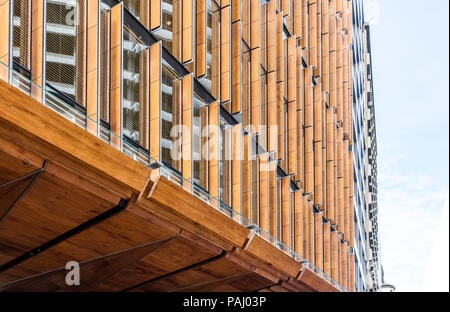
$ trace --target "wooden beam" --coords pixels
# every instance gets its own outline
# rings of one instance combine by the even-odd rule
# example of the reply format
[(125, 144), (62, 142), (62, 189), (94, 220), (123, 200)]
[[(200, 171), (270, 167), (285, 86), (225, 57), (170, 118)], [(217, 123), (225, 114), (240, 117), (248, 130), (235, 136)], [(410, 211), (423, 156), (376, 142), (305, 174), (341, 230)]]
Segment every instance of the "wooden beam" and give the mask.
[(325, 292), (338, 292), (338, 290), (333, 286), (317, 275), (309, 269), (305, 267), (303, 267), (301, 272), (297, 280), (307, 285), (312, 288), (316, 291)]
[(277, 248), (263, 239), (256, 235), (252, 234), (248, 242), (243, 249), (246, 252), (264, 262), (269, 264), (277, 270), (281, 271), (287, 274), (292, 277), (296, 277), (300, 270), (300, 264)]
[(16, 142), (39, 155), (53, 161), (61, 166), (95, 181), (106, 187), (122, 197), (129, 198), (132, 191), (141, 192), (150, 174), (150, 170), (79, 127), (45, 106), (13, 87), (0, 80), (0, 135)]
[(144, 208), (148, 209), (153, 213), (161, 217), (187, 229), (192, 232), (197, 234), (201, 237), (205, 238), (228, 250), (235, 246), (243, 246), (247, 238), (249, 231), (228, 217), (223, 214), (166, 179), (160, 176), (148, 194), (138, 200), (138, 204)]

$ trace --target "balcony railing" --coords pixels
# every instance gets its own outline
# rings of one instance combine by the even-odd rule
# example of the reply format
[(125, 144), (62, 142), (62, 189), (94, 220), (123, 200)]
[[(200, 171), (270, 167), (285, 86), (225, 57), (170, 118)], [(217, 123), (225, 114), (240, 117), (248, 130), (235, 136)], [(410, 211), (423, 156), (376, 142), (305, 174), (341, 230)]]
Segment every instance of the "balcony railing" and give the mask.
[(310, 270), (342, 292), (348, 291), (344, 287), (327, 275), (296, 252), (281, 242), (252, 222), (235, 211), (229, 206), (213, 196), (195, 184), (184, 178), (175, 170), (152, 158), (149, 154), (127, 140), (122, 138), (88, 116), (69, 102), (62, 100), (65, 98), (57, 95), (54, 88), (48, 86), (43, 88), (32, 81), (22, 73), (11, 68), (0, 61), (0, 78), (7, 82), (64, 117), (81, 128), (89, 132), (105, 142), (113, 146), (131, 158), (152, 169), (156, 163), (160, 169), (160, 174), (173, 183), (188, 191), (192, 194), (223, 214), (249, 229), (254, 233), (274, 246), (296, 261), (303, 264)]

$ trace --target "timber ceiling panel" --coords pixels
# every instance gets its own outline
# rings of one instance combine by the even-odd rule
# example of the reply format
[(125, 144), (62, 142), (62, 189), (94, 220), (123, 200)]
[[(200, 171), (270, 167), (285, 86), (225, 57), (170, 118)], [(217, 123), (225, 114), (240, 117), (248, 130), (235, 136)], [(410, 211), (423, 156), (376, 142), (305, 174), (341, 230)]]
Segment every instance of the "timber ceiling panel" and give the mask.
[[(56, 177), (44, 172), (36, 181), (18, 203), (0, 223), (0, 265), (15, 257), (36, 247), (105, 211), (112, 208), (111, 204), (94, 195), (83, 191)], [(16, 198), (16, 191), (5, 194), (0, 204), (1, 208)], [(7, 170), (0, 170), (1, 178), (9, 177)]]
[(181, 269), (211, 258), (218, 254), (205, 249), (182, 237), (178, 237), (162, 247), (139, 260), (133, 265), (127, 268), (98, 286), (96, 290), (103, 291), (118, 291), (123, 290)]

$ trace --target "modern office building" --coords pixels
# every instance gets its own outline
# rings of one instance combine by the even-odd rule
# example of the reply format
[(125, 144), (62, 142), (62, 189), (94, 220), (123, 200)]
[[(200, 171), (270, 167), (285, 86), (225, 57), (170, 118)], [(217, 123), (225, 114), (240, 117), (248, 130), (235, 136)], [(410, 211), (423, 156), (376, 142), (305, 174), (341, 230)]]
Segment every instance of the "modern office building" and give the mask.
[(366, 181), (366, 206), (367, 234), (367, 266), (368, 276), (367, 287), (369, 291), (376, 292), (380, 290), (381, 272), (381, 265), (378, 232), (378, 212), (377, 197), (378, 193), (377, 184), (377, 149), (376, 128), (373, 83), (372, 68), (372, 62), (370, 40), (370, 27), (366, 23), (364, 32), (365, 38), (365, 101), (366, 109), (365, 121), (366, 141), (365, 145), (366, 153), (366, 170), (367, 174)]
[[(368, 291), (377, 288), (378, 260), (376, 186), (376, 143), (369, 29), (364, 23), (362, 1), (329, 0), (0, 0), (0, 290), (87, 291)], [(66, 284), (66, 263), (78, 263), (81, 273), (80, 285)]]

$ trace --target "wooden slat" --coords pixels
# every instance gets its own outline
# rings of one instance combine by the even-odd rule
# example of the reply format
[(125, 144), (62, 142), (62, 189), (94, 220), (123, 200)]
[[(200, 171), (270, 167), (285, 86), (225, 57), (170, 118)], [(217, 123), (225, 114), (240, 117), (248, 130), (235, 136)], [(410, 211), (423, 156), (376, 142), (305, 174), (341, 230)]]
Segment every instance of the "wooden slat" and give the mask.
[(304, 129), (305, 137), (305, 145), (304, 152), (305, 162), (304, 173), (305, 171), (304, 186), (305, 194), (310, 195), (308, 194), (313, 194), (313, 141), (312, 134), (313, 128), (311, 127), (307, 127)]
[(315, 262), (314, 263), (317, 268), (323, 271), (323, 259), (324, 261), (323, 252), (324, 247), (323, 245), (324, 241), (323, 230), (323, 216), (322, 212), (319, 212), (314, 214), (314, 246), (315, 254), (314, 258)]
[(155, 160), (160, 160), (161, 156), (161, 148), (160, 144), (161, 130), (161, 70), (161, 64), (160, 60), (161, 56), (161, 43), (160, 42), (153, 44), (150, 48), (150, 156)]
[(182, 62), (185, 63), (192, 61), (193, 57), (193, 50), (192, 52), (194, 34), (193, 33), (194, 6), (193, 0), (183, 0), (182, 5)]
[(277, 86), (275, 80), (276, 72), (271, 72), (267, 74), (267, 123), (269, 128), (268, 131), (268, 141), (267, 143), (268, 147), (267, 152), (274, 152), (273, 158), (277, 159), (278, 142), (277, 105), (277, 96), (276, 98)]
[(349, 256), (349, 283), (348, 288), (350, 292), (354, 292), (355, 290), (355, 282), (354, 284), (355, 278), (355, 254), (353, 253), (352, 252)]
[(241, 1), (242, 5), (242, 14), (241, 18), (242, 22), (242, 38), (246, 43), (249, 47), (250, 45), (250, 23), (251, 19), (250, 14), (250, 0), (243, 0)]
[(242, 163), (242, 214), (246, 219), (251, 220), (251, 214), (252, 198), (251, 191), (252, 184), (251, 175), (251, 159), (250, 161), (251, 153), (251, 139), (250, 135), (243, 135), (243, 147), (244, 157)]
[[(192, 165), (193, 167), (192, 158), (192, 149), (193, 141), (192, 142), (193, 129), (192, 121), (193, 115), (193, 108), (192, 104), (193, 92), (193, 75), (189, 74), (182, 78), (182, 122), (183, 126), (182, 141), (182, 170), (183, 178), (187, 180), (185, 184), (188, 184), (187, 181), (192, 181)], [(184, 185), (185, 189), (189, 190), (191, 189), (190, 185)]]
[(318, 33), (317, 24), (317, 3), (313, 1), (309, 3), (309, 65), (313, 67), (313, 68), (318, 66), (317, 61), (317, 55), (318, 51), (317, 44), (317, 31)]
[(31, 51), (31, 79), (35, 85), (32, 84), (31, 92), (31, 96), (35, 99), (39, 101), (42, 99), (43, 93), (42, 89), (44, 77), (44, 59), (43, 55), (44, 51), (44, 24), (43, 26), (44, 20), (43, 21), (44, 11), (44, 2), (37, 0), (32, 0), (32, 10), (33, 18), (31, 19), (32, 23), (31, 38), (33, 48)]
[(206, 22), (207, 18), (206, 5), (206, 0), (196, 0), (196, 34), (195, 38), (196, 46), (196, 76), (199, 77), (206, 75)]
[(300, 189), (294, 192), (294, 215), (295, 219), (294, 230), (294, 251), (301, 256), (305, 255), (304, 254), (303, 247), (303, 236), (305, 235), (303, 227), (303, 193)]
[(314, 263), (315, 263), (315, 231), (314, 227), (315, 223), (314, 216), (313, 201), (308, 201), (308, 212), (307, 210), (308, 216), (308, 258), (309, 262)]
[(250, 94), (251, 116), (251, 124), (254, 130), (250, 133), (254, 133), (258, 132), (259, 126), (261, 122), (261, 115), (260, 94), (261, 90), (260, 81), (260, 51), (259, 46), (250, 51), (251, 59), (251, 63), (250, 68), (251, 66), (250, 77), (251, 81), (250, 86), (251, 91)]
[(10, 1), (6, 0), (1, 0), (0, 3), (0, 62), (4, 63), (0, 65), (0, 79), (7, 81), (9, 76), (8, 66), (10, 66), (10, 49), (9, 45), (10, 33), (11, 33), (10, 28)]
[(285, 155), (284, 156), (286, 142), (284, 137), (286, 118), (286, 113), (285, 104), (283, 96), (283, 83), (279, 81), (276, 85), (276, 111), (277, 133), (277, 141), (276, 145), (277, 149), (276, 153), (277, 159), (282, 160), (284, 159)]
[(237, 0), (229, 0), (231, 1), (232, 19), (232, 23), (239, 21), (242, 19), (242, 8), (241, 1)]
[(220, 24), (221, 40), (221, 50), (220, 57), (221, 59), (220, 66), (221, 80), (220, 78), (221, 92), (220, 91), (221, 99), (222, 104), (231, 100), (231, 6), (226, 7), (221, 9), (221, 20)]
[(301, 38), (302, 36), (302, 1), (300, 0), (293, 0), (292, 12), (293, 18), (293, 35), (297, 38)]
[[(295, 181), (304, 183), (304, 150), (304, 124), (305, 100), (304, 94), (305, 88), (304, 84), (305, 80), (305, 71), (303, 67), (302, 60), (302, 47), (298, 45), (297, 50), (296, 58), (297, 58), (296, 64), (297, 68), (296, 79), (297, 92), (296, 97), (297, 121), (297, 143), (296, 141), (297, 149), (297, 165), (296, 172)], [(301, 0), (294, 0), (299, 2)]]
[(276, 67), (276, 63), (277, 59), (276, 60), (277, 52), (276, 48), (277, 32), (276, 16), (275, 7), (275, 0), (267, 2), (267, 72), (271, 72), (275, 71)]
[[(209, 182), (209, 191), (210, 195), (214, 198), (219, 198), (219, 156), (220, 146), (219, 144), (220, 136), (219, 119), (220, 109), (219, 105), (217, 101), (214, 102), (209, 104), (209, 124), (208, 131), (209, 153), (209, 170), (208, 168), (209, 176), (208, 180)], [(214, 207), (218, 205), (218, 203), (213, 203)]]
[[(302, 2), (302, 16), (301, 21), (302, 19), (302, 27), (301, 25), (302, 32), (301, 45), (304, 49), (309, 47), (309, 17), (308, 0), (301, 0)], [(306, 62), (309, 63), (309, 53), (306, 53), (305, 58), (306, 58)]]
[(232, 89), (232, 93), (231, 97), (232, 101), (231, 113), (234, 114), (239, 113), (241, 110), (242, 86), (241, 80), (242, 72), (241, 74), (242, 68), (241, 69), (242, 63), (242, 25), (241, 21), (237, 21), (232, 24), (231, 28), (231, 34), (232, 40), (231, 45), (232, 49), (231, 62), (232, 77), (231, 80)]
[(269, 227), (268, 231), (271, 236), (275, 238), (277, 230), (276, 227), (276, 222), (277, 200), (277, 191), (278, 193), (277, 184), (277, 174), (276, 170), (270, 170), (269, 175), (269, 223)]
[(331, 224), (328, 222), (323, 224), (323, 238), (324, 236), (323, 244), (323, 248), (324, 252), (323, 253), (323, 259), (324, 265), (323, 270), (326, 275), (331, 276)]
[(332, 231), (334, 232), (331, 232), (331, 277), (336, 281), (338, 281), (339, 271), (339, 258), (338, 245), (340, 244), (338, 240), (338, 234), (336, 231)]
[(341, 243), (340, 246), (340, 269), (341, 267), (340, 274), (340, 281), (341, 285), (345, 288), (347, 288), (348, 284), (348, 278), (347, 274), (348, 274), (348, 247), (347, 243)]
[[(251, 193), (251, 216), (250, 221), (259, 226), (260, 222), (260, 198), (259, 194), (260, 184), (260, 177), (259, 179), (260, 171), (260, 158), (254, 151), (252, 157), (250, 161), (251, 171), (251, 181), (250, 185)], [(254, 144), (256, 143), (251, 143)]]
[(326, 200), (327, 204), (326, 219), (332, 222), (335, 218), (335, 191), (334, 193), (335, 185), (335, 172), (334, 149), (335, 141), (334, 143), (336, 127), (335, 118), (335, 111), (332, 107), (326, 110), (326, 114), (327, 118), (326, 123), (327, 130), (326, 131), (326, 189)]
[(243, 150), (243, 138), (242, 140), (243, 132), (241, 123), (236, 125), (232, 126), (232, 183), (231, 181), (232, 189), (232, 209), (239, 214), (243, 213), (241, 212), (242, 203), (242, 184), (241, 180), (242, 176), (242, 159), (244, 151)]
[(308, 208), (309, 208), (307, 196), (303, 196), (302, 211), (302, 233), (303, 231), (302, 240), (302, 257), (309, 260), (310, 253), (309, 248), (309, 243), (308, 245), (309, 239), (308, 221), (309, 217)]
[(270, 156), (268, 152), (260, 155), (260, 160), (259, 169), (260, 167), (259, 176), (259, 224), (262, 230), (268, 233), (269, 220), (268, 222), (269, 213), (268, 215), (269, 195), (269, 172), (270, 168), (269, 159)]
[(276, 79), (277, 83), (282, 82), (284, 77), (284, 68), (285, 68), (283, 56), (284, 55), (283, 48), (284, 47), (283, 42), (283, 17), (281, 13), (277, 13), (275, 17), (276, 31), (276, 72), (277, 74)]
[(153, 30), (159, 28), (161, 25), (161, 1), (163, 0), (150, 0), (150, 29)]
[(281, 241), (285, 246), (290, 247), (291, 245), (291, 225), (292, 227), (291, 220), (291, 213), (290, 209), (291, 207), (290, 184), (290, 177), (286, 177), (281, 179), (281, 211)]

